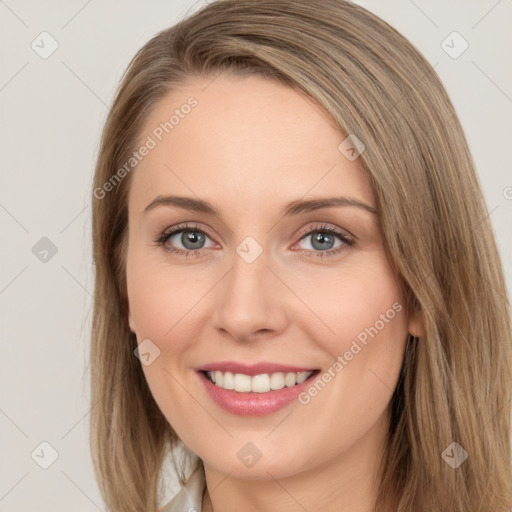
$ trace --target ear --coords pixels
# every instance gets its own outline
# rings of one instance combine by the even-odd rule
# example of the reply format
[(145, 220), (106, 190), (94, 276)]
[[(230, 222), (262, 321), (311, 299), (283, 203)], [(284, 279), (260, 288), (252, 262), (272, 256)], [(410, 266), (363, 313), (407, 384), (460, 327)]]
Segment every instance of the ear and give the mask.
[(408, 313), (407, 325), (409, 334), (415, 337), (421, 338), (425, 336), (425, 329), (423, 317), (420, 310), (417, 311), (411, 310)]
[(135, 334), (136, 333), (135, 324), (132, 313), (128, 305), (128, 317), (130, 330)]

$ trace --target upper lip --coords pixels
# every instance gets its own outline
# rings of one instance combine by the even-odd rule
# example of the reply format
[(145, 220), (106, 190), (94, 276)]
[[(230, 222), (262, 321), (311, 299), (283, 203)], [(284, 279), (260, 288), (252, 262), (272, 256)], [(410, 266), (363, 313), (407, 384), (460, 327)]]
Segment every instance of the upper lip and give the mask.
[(263, 362), (252, 364), (248, 364), (231, 361), (224, 361), (220, 362), (215, 362), (204, 365), (197, 369), (200, 371), (216, 371), (238, 373), (252, 376), (262, 374), (270, 374), (280, 372), (286, 373), (291, 372), (303, 372), (314, 371), (316, 368), (309, 368), (301, 366), (295, 366), (269, 362)]

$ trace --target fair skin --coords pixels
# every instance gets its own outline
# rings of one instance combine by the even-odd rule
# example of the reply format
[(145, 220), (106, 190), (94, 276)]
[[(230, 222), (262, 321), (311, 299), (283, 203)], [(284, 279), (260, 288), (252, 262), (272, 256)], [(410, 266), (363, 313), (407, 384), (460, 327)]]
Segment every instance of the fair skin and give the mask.
[[(386, 441), (389, 418), (388, 407), (401, 367), (408, 333), (419, 337), (422, 327), (419, 320), (406, 311), (404, 299), (386, 256), (377, 214), (354, 206), (335, 206), (283, 216), (282, 207), (292, 201), (347, 196), (376, 209), (374, 193), (358, 159), (350, 161), (337, 148), (345, 137), (315, 103), (290, 88), (255, 76), (242, 78), (225, 75), (195, 79), (173, 91), (157, 104), (146, 121), (141, 141), (193, 95), (199, 104), (139, 163), (131, 178), (129, 198), (129, 238), (126, 267), (129, 305), (129, 323), (139, 342), (148, 338), (160, 349), (160, 356), (143, 368), (150, 390), (161, 410), (184, 443), (203, 460), (208, 490), (203, 501), (203, 511), (303, 511), (370, 512), (377, 489), (377, 465)], [(403, 306), (307, 405), (295, 400), (278, 411), (258, 416), (241, 416), (225, 410), (211, 399), (198, 377), (198, 366), (225, 360), (250, 363), (268, 361), (328, 371), (362, 331), (371, 326), (396, 303)], [(183, 196), (210, 202), (218, 211), (218, 216), (164, 204), (143, 212), (157, 196)], [(204, 243), (195, 249), (179, 232), (159, 247), (155, 242), (163, 232), (181, 223), (193, 223), (186, 235), (204, 231)], [(320, 226), (328, 226), (356, 240), (352, 246), (333, 235), (323, 247), (339, 253), (318, 257), (323, 248), (314, 240)], [(259, 257), (249, 264), (235, 249), (249, 235), (263, 248)], [(251, 468), (243, 464), (236, 454), (250, 441), (263, 455)], [(182, 249), (187, 255), (168, 252), (164, 247)]]

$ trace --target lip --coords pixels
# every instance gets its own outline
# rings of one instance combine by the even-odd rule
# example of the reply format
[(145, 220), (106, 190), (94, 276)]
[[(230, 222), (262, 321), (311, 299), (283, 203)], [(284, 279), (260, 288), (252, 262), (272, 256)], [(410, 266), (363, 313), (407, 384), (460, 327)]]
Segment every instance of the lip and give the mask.
[(316, 370), (316, 368), (293, 366), (276, 363), (266, 362), (262, 362), (254, 364), (249, 364), (239, 363), (232, 361), (223, 361), (204, 365), (197, 369), (197, 371), (218, 371), (235, 373), (239, 373), (251, 376), (268, 373), (269, 374), (280, 372), (286, 373), (291, 372), (303, 372)]
[[(300, 384), (278, 390), (272, 390), (266, 393), (244, 392), (237, 392), (233, 390), (226, 390), (213, 384), (206, 376), (206, 371), (213, 371), (217, 370), (222, 371), (220, 366), (212, 364), (210, 369), (202, 368), (196, 372), (209, 397), (219, 406), (228, 412), (240, 416), (261, 416), (273, 413), (283, 408), (292, 402), (297, 399), (298, 395), (307, 389), (320, 373), (320, 370), (313, 370), (313, 373), (307, 380)], [(262, 373), (273, 373), (277, 371), (312, 371), (307, 369), (289, 369), (294, 367), (280, 365), (276, 366), (279, 370), (265, 371), (259, 371), (259, 365), (254, 365), (250, 367), (245, 366), (244, 370), (240, 370), (241, 366), (237, 364), (235, 373), (242, 373), (254, 370), (254, 373), (245, 373), (249, 375), (256, 375)], [(266, 365), (265, 368), (270, 368), (272, 365)], [(231, 371), (233, 370), (227, 369), (224, 371)]]

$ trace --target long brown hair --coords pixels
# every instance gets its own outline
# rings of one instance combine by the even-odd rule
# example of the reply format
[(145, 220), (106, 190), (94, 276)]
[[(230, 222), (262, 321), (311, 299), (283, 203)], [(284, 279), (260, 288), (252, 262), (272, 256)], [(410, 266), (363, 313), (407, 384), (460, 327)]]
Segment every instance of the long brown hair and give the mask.
[[(373, 185), (388, 257), (405, 291), (408, 308), (421, 312), (426, 336), (409, 340), (399, 382), (390, 404), (392, 414), (386, 455), (381, 464), (381, 483), (375, 511), (390, 491), (399, 496), (401, 511), (483, 512), (507, 510), (512, 503), (510, 422), (512, 393), (512, 347), (511, 318), (500, 258), (466, 138), (448, 96), (435, 71), (410, 42), (384, 21), (362, 8), (344, 0), (216, 0), (174, 26), (157, 34), (135, 55), (122, 80), (104, 128), (93, 185), (93, 253), (96, 272), (91, 352), (92, 395), (91, 446), (97, 479), (108, 509), (113, 512), (155, 512), (159, 505), (159, 474), (170, 449), (181, 443), (153, 399), (134, 351), (138, 343), (128, 327), (125, 264), (127, 234), (127, 201), (131, 172), (119, 173), (134, 151), (144, 120), (162, 97), (194, 76), (215, 76), (220, 73), (257, 74), (304, 92), (325, 110), (344, 134), (355, 134), (367, 148), (358, 158)], [(449, 461), (461, 446), (469, 457), (456, 468)]]

